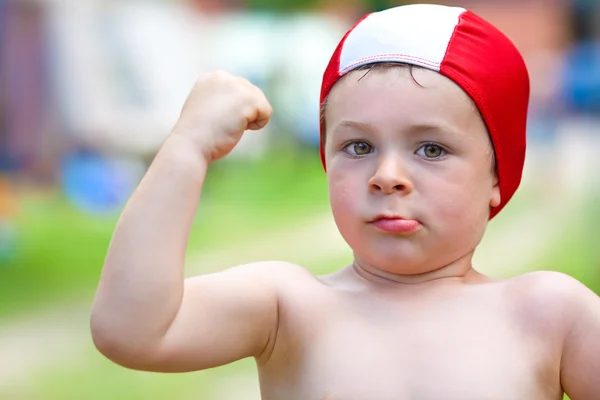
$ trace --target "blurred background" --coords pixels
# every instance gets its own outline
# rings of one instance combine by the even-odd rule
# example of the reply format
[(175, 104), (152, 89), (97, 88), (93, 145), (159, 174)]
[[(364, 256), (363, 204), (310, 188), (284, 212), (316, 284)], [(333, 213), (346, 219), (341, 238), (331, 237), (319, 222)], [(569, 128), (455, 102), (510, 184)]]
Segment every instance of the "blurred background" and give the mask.
[[(177, 118), (186, 97), (198, 74), (220, 68), (246, 77), (264, 90), (276, 110), (272, 122), (265, 130), (247, 134), (231, 156), (211, 168), (188, 249), (187, 274), (193, 275), (261, 259), (281, 259), (301, 263), (316, 273), (328, 273), (350, 262), (352, 256), (337, 232), (329, 213), (325, 178), (318, 157), (319, 82), (331, 53), (346, 30), (364, 13), (410, 2), (387, 0), (0, 0), (0, 361), (0, 399), (259, 399), (258, 383), (251, 359), (205, 372), (176, 375), (151, 374), (126, 370), (103, 358), (92, 345), (88, 327), (89, 313), (102, 264), (118, 215)], [(507, 208), (492, 222), (476, 256), (476, 268), (495, 277), (508, 277), (531, 270), (548, 269), (569, 273), (600, 294), (600, 113), (600, 2), (596, 0), (469, 0), (437, 2), (464, 6), (482, 15), (503, 30), (523, 53), (531, 73), (532, 92), (527, 161), (522, 187)]]

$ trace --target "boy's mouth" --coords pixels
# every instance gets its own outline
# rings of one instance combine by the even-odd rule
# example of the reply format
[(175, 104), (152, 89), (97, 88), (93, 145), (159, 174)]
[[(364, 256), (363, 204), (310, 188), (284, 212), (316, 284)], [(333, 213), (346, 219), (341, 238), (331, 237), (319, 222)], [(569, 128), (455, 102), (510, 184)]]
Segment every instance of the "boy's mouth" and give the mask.
[(409, 234), (414, 232), (419, 229), (421, 225), (419, 221), (410, 219), (406, 219), (400, 216), (392, 215), (379, 215), (373, 219), (370, 223), (378, 229), (385, 232), (389, 233), (398, 234)]

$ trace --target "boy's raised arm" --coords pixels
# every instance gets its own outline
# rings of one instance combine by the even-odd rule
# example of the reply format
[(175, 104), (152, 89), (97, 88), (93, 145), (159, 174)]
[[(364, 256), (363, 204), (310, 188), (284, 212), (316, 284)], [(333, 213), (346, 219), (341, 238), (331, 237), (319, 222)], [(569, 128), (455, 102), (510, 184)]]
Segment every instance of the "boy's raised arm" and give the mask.
[(106, 258), (91, 317), (92, 336), (98, 349), (113, 361), (131, 368), (160, 371), (183, 371), (207, 368), (250, 356), (259, 357), (274, 336), (277, 322), (277, 295), (271, 282), (262, 278), (272, 264), (257, 264), (184, 281), (184, 261), (188, 238), (208, 166), (211, 162), (223, 157), (230, 152), (247, 129), (260, 129), (266, 125), (271, 115), (271, 107), (261, 91), (244, 79), (220, 71), (200, 77), (185, 103), (180, 118), (127, 205), (118, 223)]
[(600, 297), (583, 285), (573, 279), (568, 302), (573, 320), (564, 343), (561, 362), (561, 383), (565, 392), (573, 400), (600, 399)]

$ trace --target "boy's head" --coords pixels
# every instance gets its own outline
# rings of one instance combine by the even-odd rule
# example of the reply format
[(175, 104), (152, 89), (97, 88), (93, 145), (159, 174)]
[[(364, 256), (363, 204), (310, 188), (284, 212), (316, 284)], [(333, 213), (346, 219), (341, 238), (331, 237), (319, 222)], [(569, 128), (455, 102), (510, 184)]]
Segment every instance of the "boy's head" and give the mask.
[[(526, 126), (529, 95), (529, 77), (524, 61), (516, 48), (506, 36), (493, 26), (473, 13), (462, 8), (424, 4), (397, 7), (364, 16), (344, 36), (333, 55), (323, 77), (321, 93), (321, 156), (323, 164), (327, 170), (324, 146), (327, 137), (326, 110), (330, 91), (341, 78), (352, 72), (376, 63), (395, 63), (418, 67), (437, 72), (453, 81), (471, 98), (484, 121), (493, 146), (500, 190), (502, 195), (501, 203), (489, 211), (491, 220), (508, 202), (520, 184), (525, 155)], [(396, 108), (402, 108), (405, 104), (396, 104)]]
[(497, 214), (511, 197), (519, 184), (524, 160), (526, 119), (529, 90), (528, 75), (522, 58), (507, 38), (485, 21), (464, 9), (430, 5), (416, 5), (399, 7), (366, 16), (349, 31), (338, 47), (325, 73), (321, 95), (322, 117), (322, 160), (327, 169), (332, 210), (341, 233), (354, 250), (357, 261), (377, 266), (389, 272), (397, 272), (398, 260), (403, 260), (402, 272), (412, 274), (427, 272), (465, 256), (481, 239), (488, 219)]

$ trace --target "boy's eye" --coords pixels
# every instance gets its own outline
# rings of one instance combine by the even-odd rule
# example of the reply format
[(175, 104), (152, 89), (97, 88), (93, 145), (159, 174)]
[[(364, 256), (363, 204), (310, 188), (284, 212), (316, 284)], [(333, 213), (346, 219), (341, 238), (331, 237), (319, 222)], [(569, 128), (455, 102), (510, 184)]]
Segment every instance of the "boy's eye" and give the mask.
[(349, 144), (343, 149), (351, 155), (355, 156), (359, 156), (364, 155), (371, 153), (373, 149), (371, 145), (365, 142), (354, 142)]
[(441, 146), (434, 144), (430, 143), (424, 145), (420, 148), (418, 149), (417, 153), (422, 156), (429, 159), (436, 159), (442, 157), (446, 152)]

